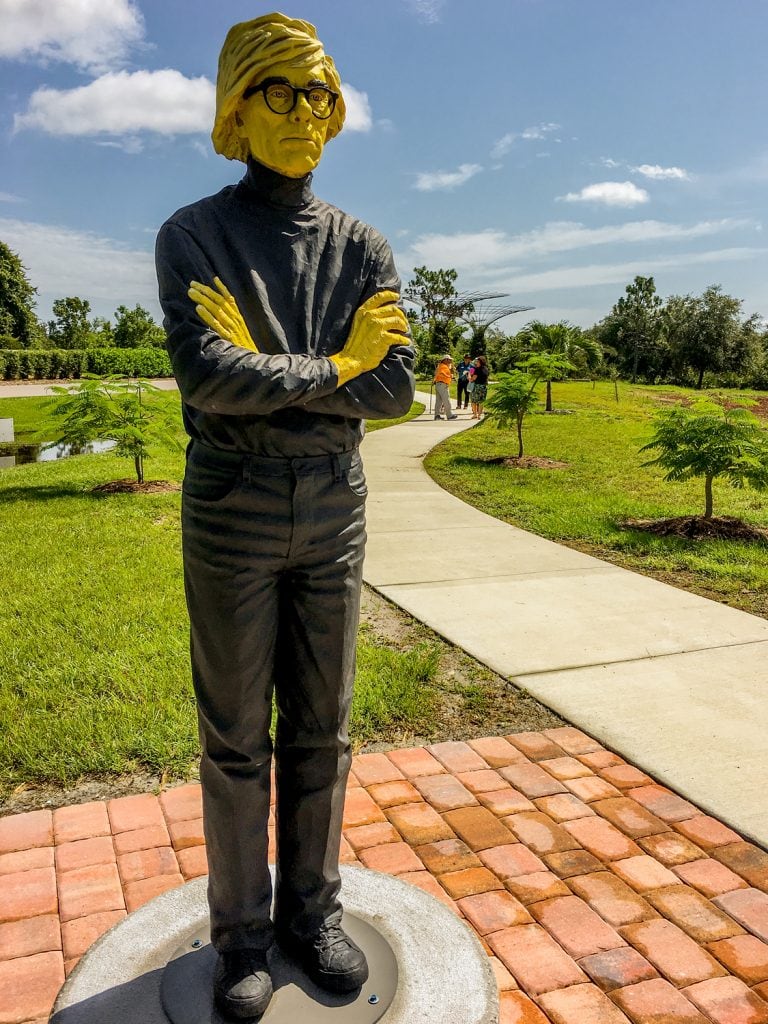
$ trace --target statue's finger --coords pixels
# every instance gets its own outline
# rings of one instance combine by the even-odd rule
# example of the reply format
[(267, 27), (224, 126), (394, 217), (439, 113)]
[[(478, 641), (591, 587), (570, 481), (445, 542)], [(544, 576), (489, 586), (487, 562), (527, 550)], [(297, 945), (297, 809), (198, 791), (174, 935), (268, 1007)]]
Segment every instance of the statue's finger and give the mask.
[(190, 297), (197, 303), (205, 308), (231, 331), (236, 326), (232, 321), (227, 312), (226, 307), (222, 304), (221, 297), (217, 295), (214, 299), (205, 294), (194, 289), (190, 289)]
[(372, 311), (386, 305), (397, 303), (400, 297), (398, 293), (390, 290), (382, 290), (369, 297), (358, 309), (358, 313), (364, 313)]
[(196, 305), (196, 312), (200, 319), (219, 336), (228, 339), (226, 330), (212, 314), (202, 305)]
[(220, 295), (213, 289), (210, 286), (194, 281), (190, 282), (190, 286), (188, 293), (193, 290), (200, 294), (208, 296), (209, 298), (221, 301)]
[(227, 299), (231, 301), (233, 305), (237, 308), (236, 303), (234, 298), (220, 278), (217, 275), (214, 279), (214, 284), (221, 294)]

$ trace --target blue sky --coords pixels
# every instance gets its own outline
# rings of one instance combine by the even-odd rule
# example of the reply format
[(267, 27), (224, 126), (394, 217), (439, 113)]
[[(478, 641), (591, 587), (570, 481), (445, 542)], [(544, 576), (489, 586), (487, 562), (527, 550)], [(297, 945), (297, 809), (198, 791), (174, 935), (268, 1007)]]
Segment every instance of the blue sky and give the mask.
[[(508, 292), (510, 301), (537, 307), (533, 316), (588, 325), (605, 315), (635, 274), (654, 274), (660, 294), (698, 292), (716, 282), (768, 319), (768, 243), (764, 230), (768, 181), (768, 6), (761, 0), (348, 0), (284, 0), (282, 12), (312, 21), (341, 73), (350, 114), (345, 131), (328, 145), (314, 181), (317, 194), (376, 226), (389, 238), (404, 278), (417, 265), (457, 268), (460, 288)], [(269, 12), (272, 5), (236, 0), (0, 0), (0, 238), (20, 254), (39, 293), (38, 314), (46, 320), (54, 297), (76, 294), (89, 299), (96, 314), (110, 316), (118, 304), (143, 304), (159, 317), (151, 253), (156, 229), (177, 208), (240, 178), (243, 166), (214, 155), (209, 141), (217, 54), (229, 25)], [(499, 325), (512, 332), (527, 319), (522, 314)]]

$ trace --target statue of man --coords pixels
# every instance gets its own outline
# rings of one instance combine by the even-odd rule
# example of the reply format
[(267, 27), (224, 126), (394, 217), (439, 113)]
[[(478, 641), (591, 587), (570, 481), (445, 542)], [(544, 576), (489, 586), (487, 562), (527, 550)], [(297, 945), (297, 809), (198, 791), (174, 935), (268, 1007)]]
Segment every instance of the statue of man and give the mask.
[[(389, 247), (379, 232), (312, 195), (311, 178), (326, 143), (341, 130), (346, 112), (338, 74), (309, 23), (271, 14), (232, 27), (220, 54), (213, 144), (218, 153), (248, 164), (242, 181), (176, 212), (161, 229), (157, 242), (157, 269), (169, 351), (182, 398), (185, 427), (190, 436), (182, 502), (182, 534), (186, 593), (191, 625), (191, 656), (202, 747), (201, 777), (208, 858), (212, 942), (219, 954), (215, 980), (216, 1003), (231, 1018), (262, 1014), (272, 994), (266, 954), (274, 938), (319, 985), (333, 992), (354, 992), (368, 977), (365, 955), (342, 930), (338, 857), (345, 790), (351, 757), (348, 733), (365, 534), (364, 513), (366, 487), (358, 449), (365, 419), (399, 416), (409, 410), (414, 389), (407, 320), (398, 304), (400, 284)], [(271, 885), (267, 862), (273, 692), (275, 697), (276, 827), (277, 860), (274, 923), (270, 920)]]

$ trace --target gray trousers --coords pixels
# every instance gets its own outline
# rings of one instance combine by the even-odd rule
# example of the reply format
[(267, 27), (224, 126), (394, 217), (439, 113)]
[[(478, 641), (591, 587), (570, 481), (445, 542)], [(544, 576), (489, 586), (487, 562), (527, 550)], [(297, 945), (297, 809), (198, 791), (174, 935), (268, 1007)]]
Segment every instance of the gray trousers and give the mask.
[(435, 382), (435, 411), (434, 415), (437, 416), (443, 413), (448, 417), (452, 414), (449, 389), (448, 385), (442, 382)]
[(201, 777), (208, 861), (212, 944), (220, 951), (269, 947), (273, 934), (270, 912), (272, 893), (267, 861), (273, 692), (275, 697), (276, 827), (277, 850), (275, 927), (305, 938), (323, 923), (340, 920), (338, 857), (346, 782), (351, 760), (348, 726), (353, 684), (365, 529), (365, 481), (358, 452), (294, 460), (247, 456), (190, 443), (182, 498), (182, 534), (186, 593), (191, 627), (191, 658), (202, 748)]

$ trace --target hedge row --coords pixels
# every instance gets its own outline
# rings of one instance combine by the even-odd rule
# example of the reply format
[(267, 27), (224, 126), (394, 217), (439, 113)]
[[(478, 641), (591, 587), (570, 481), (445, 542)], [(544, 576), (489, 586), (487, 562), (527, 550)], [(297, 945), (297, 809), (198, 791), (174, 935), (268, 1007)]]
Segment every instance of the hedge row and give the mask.
[(10, 380), (25, 379), (66, 379), (79, 378), (83, 374), (108, 375), (120, 375), (152, 378), (173, 376), (169, 358), (165, 350), (156, 348), (125, 349), (121, 348), (100, 348), (88, 350), (22, 350), (0, 349), (0, 379)]

